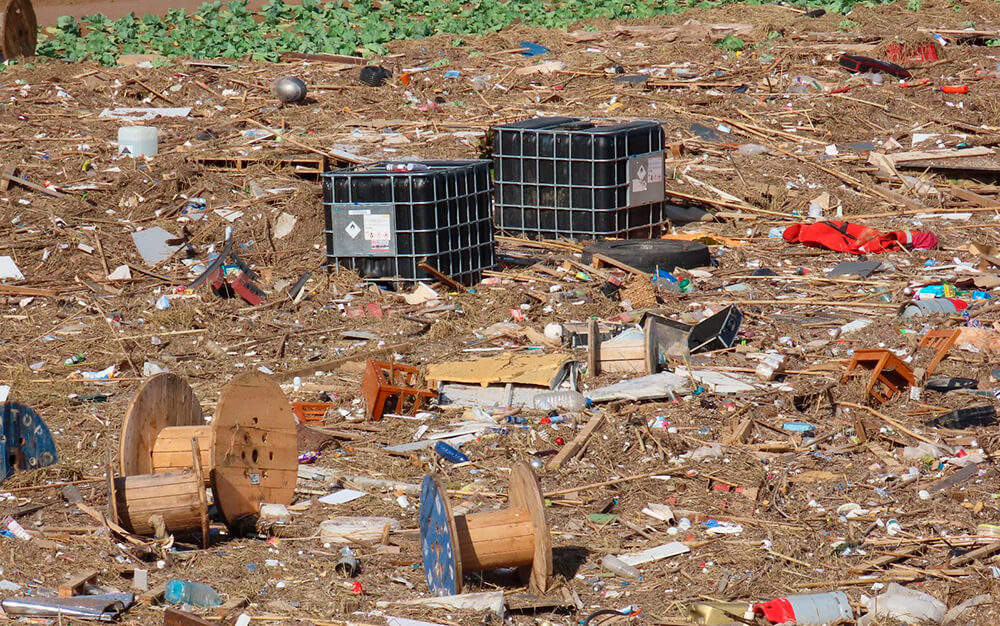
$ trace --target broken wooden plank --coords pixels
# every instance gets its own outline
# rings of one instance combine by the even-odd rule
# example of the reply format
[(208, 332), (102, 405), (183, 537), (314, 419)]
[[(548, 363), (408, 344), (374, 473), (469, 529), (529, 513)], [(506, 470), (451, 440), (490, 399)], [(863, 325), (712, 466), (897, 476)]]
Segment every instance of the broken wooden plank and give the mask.
[(58, 591), (58, 596), (62, 598), (68, 598), (77, 595), (87, 584), (95, 582), (100, 572), (97, 570), (90, 570), (73, 577), (59, 586)]
[(958, 149), (919, 150), (914, 151), (890, 153), (885, 155), (893, 164), (899, 164), (914, 161), (925, 161), (960, 158), (986, 156), (994, 154), (993, 149), (982, 146), (969, 148)]
[(971, 551), (964, 555), (954, 559), (950, 563), (951, 567), (957, 568), (993, 554), (1000, 552), (1000, 541), (996, 541), (979, 548)]
[(43, 297), (58, 298), (58, 293), (54, 291), (34, 288), (9, 285), (0, 285), (0, 295), (8, 295), (24, 297)]
[(273, 156), (213, 155), (188, 156), (187, 161), (198, 165), (210, 171), (242, 171), (256, 164), (263, 164), (267, 166), (277, 166), (290, 170), (292, 174), (309, 177), (318, 177), (328, 170), (328, 158), (324, 155), (317, 154)]
[(215, 608), (215, 615), (220, 618), (224, 618), (248, 605), (246, 598), (233, 598)]
[(341, 64), (357, 66), (362, 66), (366, 64), (367, 60), (363, 58), (344, 55), (330, 54), (321, 54), (290, 52), (284, 52), (279, 55), (279, 61), (283, 62), (303, 60), (309, 61), (337, 63)]
[(547, 465), (547, 469), (552, 470), (559, 469), (563, 463), (577, 453), (589, 439), (595, 430), (600, 426), (603, 421), (603, 414), (598, 414), (592, 416), (584, 427), (572, 441), (564, 445), (562, 449), (551, 459)]
[(212, 623), (194, 614), (182, 611), (172, 608), (167, 608), (164, 613), (163, 626), (213, 626)]
[(65, 194), (49, 188), (20, 178), (12, 174), (8, 170), (0, 174), (0, 179), (16, 184), (54, 198), (59, 198), (64, 196)]
[(620, 269), (632, 274), (642, 277), (650, 277), (651, 275), (632, 266), (601, 254), (592, 254), (591, 266), (600, 269), (608, 266)]
[(418, 263), (418, 267), (426, 272), (443, 284), (456, 291), (463, 293), (467, 291), (467, 288), (461, 283), (455, 280), (451, 277), (441, 272), (427, 262), (427, 259), (424, 259)]
[(166, 582), (165, 581), (158, 584), (139, 595), (139, 603), (149, 606), (161, 603), (164, 597), (165, 593)]

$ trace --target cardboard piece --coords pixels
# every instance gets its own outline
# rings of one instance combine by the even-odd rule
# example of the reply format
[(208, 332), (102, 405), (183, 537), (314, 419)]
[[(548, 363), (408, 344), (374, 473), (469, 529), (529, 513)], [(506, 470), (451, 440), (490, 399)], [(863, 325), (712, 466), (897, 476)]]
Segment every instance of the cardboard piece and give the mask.
[(11, 256), (0, 256), (0, 280), (5, 280), (9, 279), (16, 280), (25, 280), (23, 275), (14, 261)]
[(635, 566), (664, 559), (670, 557), (679, 555), (690, 551), (689, 547), (680, 542), (672, 542), (633, 553), (616, 555), (617, 558), (628, 565)]
[(504, 353), (498, 356), (469, 361), (448, 362), (428, 365), (426, 377), (428, 381), (489, 384), (515, 384), (534, 385), (552, 388), (564, 377), (566, 368), (574, 360), (572, 356), (562, 354)]
[(140, 255), (148, 266), (154, 266), (170, 257), (176, 251), (182, 246), (170, 246), (166, 242), (177, 237), (160, 227), (152, 227), (132, 234), (133, 241)]
[(100, 118), (104, 118), (119, 119), (133, 121), (141, 121), (150, 120), (159, 117), (188, 117), (192, 107), (161, 108), (151, 107), (120, 107), (112, 109), (104, 109), (99, 115)]

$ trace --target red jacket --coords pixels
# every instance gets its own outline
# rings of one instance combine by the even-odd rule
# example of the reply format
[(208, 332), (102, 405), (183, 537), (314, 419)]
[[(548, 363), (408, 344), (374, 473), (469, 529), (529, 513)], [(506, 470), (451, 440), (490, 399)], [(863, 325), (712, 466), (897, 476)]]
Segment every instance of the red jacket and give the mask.
[(937, 247), (938, 239), (933, 233), (922, 231), (895, 231), (884, 233), (856, 223), (831, 221), (820, 221), (807, 224), (795, 224), (787, 228), (783, 233), (783, 238), (790, 243), (801, 243), (808, 246), (861, 255), (901, 250), (905, 247), (923, 249), (931, 249)]

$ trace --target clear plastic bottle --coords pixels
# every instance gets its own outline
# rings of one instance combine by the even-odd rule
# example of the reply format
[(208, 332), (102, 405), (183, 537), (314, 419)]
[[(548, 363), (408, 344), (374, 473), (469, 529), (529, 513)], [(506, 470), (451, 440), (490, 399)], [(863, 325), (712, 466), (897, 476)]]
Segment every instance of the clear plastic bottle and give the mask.
[(641, 572), (636, 568), (625, 563), (613, 555), (609, 554), (602, 559), (602, 567), (621, 576), (633, 578), (641, 578)]
[(765, 154), (769, 152), (769, 148), (760, 144), (752, 143), (742, 144), (737, 147), (737, 151), (742, 155), (753, 156)]
[(177, 579), (170, 579), (165, 588), (165, 599), (172, 604), (185, 604), (200, 607), (213, 607), (222, 605), (223, 601), (221, 597), (211, 586), (199, 583)]
[(536, 394), (533, 399), (533, 408), (540, 410), (553, 410), (562, 409), (569, 412), (573, 412), (582, 410), (590, 406), (590, 401), (584, 396), (577, 391), (567, 390), (555, 390)]

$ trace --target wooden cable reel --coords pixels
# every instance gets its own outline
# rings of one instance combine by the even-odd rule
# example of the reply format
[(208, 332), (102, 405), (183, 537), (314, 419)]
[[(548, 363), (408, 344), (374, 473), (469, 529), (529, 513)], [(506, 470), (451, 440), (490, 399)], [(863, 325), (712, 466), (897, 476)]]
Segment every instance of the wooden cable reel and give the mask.
[(436, 595), (454, 595), (462, 592), (463, 572), (488, 570), (506, 567), (520, 567), (523, 576), (528, 576), (529, 589), (536, 593), (544, 593), (549, 589), (552, 572), (551, 540), (546, 524), (543, 498), (537, 479), (527, 463), (517, 463), (512, 467), (508, 498), (509, 508), (464, 515), (453, 515), (441, 476), (433, 474), (426, 475), (421, 486), (419, 519), (422, 557), (428, 588)]
[(0, 0), (0, 60), (34, 55), (37, 42), (37, 33), (38, 27), (35, 13), (30, 0)]
[(121, 474), (126, 477), (182, 471), (191, 467), (192, 455), (191, 440), (197, 441), (199, 463), (205, 468), (202, 485), (212, 487), (215, 502), (223, 519), (231, 529), (244, 520), (258, 515), (261, 503), (290, 504), (293, 498), (298, 464), (295, 419), (290, 405), (277, 383), (261, 372), (238, 376), (223, 388), (212, 423), (205, 424), (200, 405), (191, 387), (181, 378), (173, 374), (159, 374), (146, 381), (132, 398), (125, 417), (120, 444)]
[(209, 524), (207, 499), (203, 483), (203, 474), (197, 442), (192, 438), (189, 450), (192, 467), (178, 471), (117, 477), (110, 481), (111, 493), (109, 497), (113, 518), (127, 530), (136, 534), (161, 537), (168, 533), (201, 532), (203, 547), (207, 548), (209, 540)]

